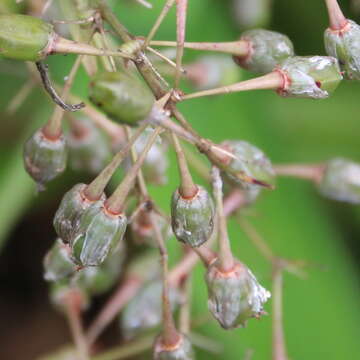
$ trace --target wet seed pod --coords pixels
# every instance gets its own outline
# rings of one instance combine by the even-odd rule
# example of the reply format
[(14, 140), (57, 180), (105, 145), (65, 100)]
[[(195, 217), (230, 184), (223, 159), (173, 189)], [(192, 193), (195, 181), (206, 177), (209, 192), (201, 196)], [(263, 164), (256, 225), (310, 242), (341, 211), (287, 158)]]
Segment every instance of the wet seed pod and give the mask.
[(233, 329), (240, 326), (245, 326), (247, 320), (253, 317), (259, 317), (262, 313), (263, 309), (263, 305), (271, 296), (269, 292), (261, 286), (248, 268), (239, 262), (235, 263), (234, 268), (230, 272), (224, 273), (218, 269), (216, 261), (209, 266), (205, 278), (208, 290), (208, 306), (211, 313), (224, 329)]
[(38, 61), (46, 57), (48, 53), (48, 49), (52, 41), (56, 35), (54, 32), (52, 25), (38, 18), (25, 15), (0, 15), (0, 56), (7, 58), (28, 61)]
[(78, 232), (71, 245), (73, 259), (79, 266), (98, 266), (119, 247), (125, 232), (127, 225), (127, 217), (123, 214), (112, 214), (107, 211), (104, 206), (99, 207), (97, 204), (92, 204), (86, 209), (81, 217)]
[(77, 267), (71, 259), (70, 254), (70, 249), (67, 245), (63, 244), (62, 239), (57, 239), (54, 244), (45, 256), (43, 263), (44, 271), (44, 279), (47, 281), (57, 282), (72, 275), (76, 272)]
[[(161, 325), (162, 319), (162, 285), (161, 281), (157, 280), (146, 284), (126, 306), (120, 316), (120, 326), (122, 334), (125, 336), (126, 340), (130, 340), (140, 335), (145, 332)], [(169, 298), (172, 309), (174, 312), (180, 301), (180, 295), (174, 288), (170, 288), (169, 294)]]
[(338, 58), (341, 67), (344, 72), (345, 77), (352, 80), (360, 80), (360, 26), (352, 20), (347, 20), (347, 23), (342, 30), (333, 30), (329, 28), (325, 31), (324, 38), (326, 51), (328, 55)]
[(77, 272), (74, 278), (74, 280), (77, 286), (87, 292), (90, 296), (103, 294), (111, 289), (115, 285), (119, 278), (122, 271), (125, 258), (125, 250), (124, 245), (125, 244), (121, 243), (120, 248), (115, 252), (110, 255), (100, 266), (94, 267), (87, 267)]
[(171, 205), (171, 221), (174, 234), (178, 240), (192, 247), (198, 247), (208, 240), (213, 231), (215, 210), (214, 209), (214, 204), (211, 195), (202, 186), (197, 186), (197, 192), (192, 198), (186, 198), (182, 197), (178, 189), (173, 193)]
[(250, 184), (237, 178), (235, 174), (240, 173), (260, 181), (267, 184), (274, 184), (275, 174), (270, 161), (266, 155), (258, 148), (251, 144), (245, 141), (229, 140), (222, 143), (221, 146), (232, 154), (237, 158), (229, 158), (224, 165), (223, 168), (227, 176), (232, 180), (238, 184), (244, 189), (253, 191), (252, 195), (249, 193), (251, 199), (254, 195), (256, 199), (256, 193), (260, 190), (260, 186), (256, 184)]
[(63, 197), (53, 221), (53, 225), (57, 234), (61, 238), (64, 243), (72, 243), (72, 242), (78, 231), (80, 223), (80, 218), (87, 208), (91, 205), (99, 207), (102, 206), (105, 199), (105, 194), (103, 194), (102, 198), (95, 204), (86, 198), (83, 193), (87, 186), (86, 184), (82, 184), (80, 183), (71, 188)]
[(102, 72), (93, 79), (90, 84), (89, 91), (89, 96), (91, 101), (102, 109), (105, 113), (118, 122), (132, 126), (136, 126), (138, 122), (144, 120), (149, 115), (154, 104), (154, 98), (148, 87), (136, 78), (125, 73), (117, 72)]
[[(136, 244), (140, 245), (145, 244), (149, 246), (155, 247), (159, 246), (157, 244), (155, 232), (149, 212), (146, 210), (141, 210), (131, 224), (131, 230), (132, 238)], [(155, 218), (164, 240), (166, 241), (169, 237), (171, 233), (169, 224), (164, 217), (158, 214), (154, 213)]]
[(229, 85), (241, 80), (241, 73), (236, 65), (227, 55), (209, 55), (200, 57), (196, 62), (186, 66), (187, 77), (195, 86), (196, 90), (205, 90), (221, 86)]
[(245, 29), (254, 28), (261, 26), (265, 26), (269, 24), (271, 13), (271, 0), (233, 0), (233, 14), (235, 18), (236, 23), (241, 29)]
[(331, 199), (357, 204), (360, 204), (360, 164), (343, 158), (336, 158), (329, 161), (326, 166), (322, 179), (318, 186), (320, 193), (325, 196)]
[(287, 59), (277, 68), (285, 75), (284, 86), (277, 91), (282, 97), (288, 97), (322, 99), (327, 98), (337, 87), (342, 79), (342, 76), (337, 59), (332, 57), (319, 56), (303, 57), (296, 56)]
[(154, 347), (154, 354), (153, 356), (154, 360), (191, 360), (195, 359), (195, 355), (190, 341), (185, 335), (179, 333), (179, 340), (177, 344), (170, 346), (165, 346), (162, 342), (161, 336), (157, 337)]
[(58, 138), (53, 140), (45, 137), (41, 129), (35, 132), (27, 141), (24, 146), (24, 151), (23, 155), (25, 168), (29, 175), (37, 182), (40, 189), (43, 188), (44, 184), (52, 180), (61, 174), (65, 170), (67, 161), (67, 151), (65, 139), (63, 135)]
[(261, 74), (269, 73), (279, 64), (288, 58), (294, 56), (294, 48), (292, 42), (287, 36), (280, 33), (261, 29), (254, 29), (243, 33), (240, 40), (247, 41), (249, 45), (249, 54), (244, 57), (234, 56), (234, 61), (240, 66), (250, 71)]
[(81, 171), (85, 171), (90, 173), (96, 175), (106, 166), (111, 156), (111, 147), (105, 135), (88, 120), (84, 118), (80, 118), (75, 120), (80, 123), (83, 133), (79, 134), (70, 133), (68, 137), (67, 142), (69, 149), (69, 164), (74, 170)]

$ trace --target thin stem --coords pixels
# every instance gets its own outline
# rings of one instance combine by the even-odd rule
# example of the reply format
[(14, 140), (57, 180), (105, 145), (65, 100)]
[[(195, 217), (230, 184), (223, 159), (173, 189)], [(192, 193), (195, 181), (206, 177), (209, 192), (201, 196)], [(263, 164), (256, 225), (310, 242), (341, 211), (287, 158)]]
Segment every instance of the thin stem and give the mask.
[[(176, 68), (176, 63), (175, 63), (170, 59), (160, 52), (148, 46), (146, 49), (154, 54), (163, 60), (171, 66), (175, 68)], [(185, 68), (184, 70), (181, 66), (180, 70), (182, 74), (186, 73)]]
[(66, 314), (67, 318), (74, 342), (76, 347), (79, 360), (89, 360), (88, 354), (88, 350), (86, 340), (83, 331), (80, 314), (81, 314), (79, 307), (73, 293), (71, 291), (64, 300), (65, 304)]
[(143, 132), (147, 126), (147, 124), (142, 124), (136, 131), (123, 148), (115, 155), (111, 161), (92, 182), (88, 185), (84, 191), (84, 195), (90, 200), (98, 200), (101, 196), (107, 184), (114, 173), (118, 167), (127, 155), (133, 145)]
[(181, 97), (181, 101), (200, 97), (231, 93), (243, 91), (256, 90), (260, 90), (269, 89), (276, 90), (281, 89), (284, 85), (284, 75), (279, 71), (275, 71), (265, 75), (257, 78), (244, 81), (235, 84), (207, 90), (196, 92), (191, 94), (185, 95)]
[[(248, 41), (240, 40), (239, 41), (229, 42), (184, 42), (184, 48), (191, 49), (199, 51), (207, 51), (225, 53), (230, 54), (235, 56), (246, 57), (249, 53), (249, 45)], [(172, 47), (177, 46), (177, 42), (171, 41), (151, 41), (149, 46)]]
[(275, 264), (273, 272), (273, 285), (272, 296), (273, 300), (272, 304), (273, 320), (273, 357), (272, 355), (273, 360), (286, 360), (288, 359), (286, 350), (284, 333), (283, 326), (283, 315), (282, 300), (283, 278), (283, 272), (281, 268)]
[[(43, 128), (43, 133), (48, 137), (53, 138), (57, 138), (62, 132), (61, 127), (62, 120), (64, 113), (64, 108), (56, 106), (52, 115), (47, 123)], [(61, 96), (62, 99), (66, 100), (70, 91), (71, 87), (73, 83), (78, 70), (81, 64), (82, 60), (82, 56), (78, 56), (72, 67), (67, 79), (64, 85)], [(85, 106), (83, 102), (81, 107)]]
[(152, 4), (145, 0), (134, 0), (137, 2), (141, 5), (147, 8), (151, 9), (153, 7)]
[(294, 177), (298, 178), (312, 181), (318, 184), (321, 180), (325, 169), (325, 164), (283, 164), (279, 165), (274, 165), (274, 169), (277, 175), (281, 176)]
[(191, 328), (191, 304), (192, 282), (192, 278), (190, 273), (185, 279), (182, 285), (182, 292), (183, 302), (181, 305), (179, 316), (179, 329), (181, 333), (186, 335), (190, 332)]
[(183, 151), (187, 160), (189, 164), (203, 179), (207, 181), (211, 181), (210, 170), (208, 166), (195, 155), (193, 151), (191, 151), (188, 147), (184, 146)]
[[(113, 67), (112, 63), (110, 62), (110, 58), (111, 57), (103, 56), (99, 58), (104, 68), (107, 72), (111, 72), (116, 71)], [(100, 34), (98, 33), (94, 34), (93, 42), (96, 47), (99, 48), (104, 47), (105, 49), (104, 40), (103, 42), (102, 34)]]
[(28, 96), (35, 85), (33, 79), (28, 79), (24, 84), (9, 103), (6, 109), (5, 108), (5, 112), (11, 115), (15, 113), (24, 102)]
[(88, 346), (93, 344), (106, 327), (115, 317), (119, 312), (135, 295), (141, 287), (142, 283), (141, 279), (133, 277), (129, 277), (122, 282), (118, 288), (110, 298), (97, 316), (91, 324), (87, 331), (86, 336)]
[(198, 256), (202, 261), (205, 266), (208, 267), (217, 257), (217, 255), (213, 252), (209, 246), (213, 244), (212, 243), (208, 244), (209, 242), (208, 240), (207, 243), (197, 248), (192, 248), (192, 249)]
[(174, 5), (175, 1), (176, 0), (167, 0), (163, 8), (155, 22), (148, 35), (147, 38), (146, 38), (143, 46), (144, 46), (145, 49), (149, 44), (152, 39), (155, 35), (161, 24), (172, 7)]
[(178, 139), (174, 133), (171, 133), (173, 144), (177, 155), (177, 159), (180, 176), (181, 180), (179, 190), (180, 195), (185, 198), (192, 198), (197, 192), (197, 187), (194, 183), (190, 172), (187, 164), (185, 156)]
[(219, 269), (224, 272), (227, 272), (232, 270), (234, 266), (234, 261), (227, 229), (226, 218), (223, 207), (223, 196), (222, 187), (223, 185), (219, 169), (213, 166), (212, 172), (213, 182), (214, 196), (216, 200), (218, 220), (219, 222), (219, 257), (218, 255), (219, 263)]
[(330, 24), (330, 28), (333, 30), (339, 30), (343, 29), (346, 25), (347, 24), (347, 20), (344, 15), (337, 1), (338, 0), (325, 0), (328, 12)]
[(186, 27), (186, 22), (187, 10), (188, 0), (178, 0), (177, 5), (177, 41), (176, 64), (176, 69), (174, 83), (174, 88), (176, 89), (178, 88), (181, 76), (181, 72), (182, 60), (184, 51), (184, 47)]
[(137, 160), (125, 177), (121, 183), (110, 197), (106, 202), (106, 206), (109, 211), (115, 214), (122, 212), (123, 208), (126, 198), (132, 187), (132, 185), (150, 149), (155, 141), (157, 137), (162, 131), (162, 127), (157, 127), (149, 138), (149, 139), (142, 152)]

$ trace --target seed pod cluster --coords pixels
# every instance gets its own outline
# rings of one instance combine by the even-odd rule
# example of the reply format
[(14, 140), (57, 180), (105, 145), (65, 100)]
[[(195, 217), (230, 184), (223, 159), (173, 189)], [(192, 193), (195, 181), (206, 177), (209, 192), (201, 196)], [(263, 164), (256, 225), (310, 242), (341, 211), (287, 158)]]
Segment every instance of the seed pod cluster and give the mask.
[(90, 84), (89, 93), (90, 100), (112, 118), (120, 123), (135, 126), (141, 121), (147, 118), (151, 111), (154, 104), (154, 98), (150, 90), (135, 77), (122, 72), (102, 72), (93, 78)]
[(263, 304), (270, 298), (270, 293), (259, 284), (250, 270), (243, 263), (236, 262), (233, 269), (229, 272), (223, 273), (218, 267), (217, 260), (208, 267), (205, 278), (208, 290), (208, 305), (209, 309), (215, 318), (224, 329), (231, 329), (245, 325), (247, 320), (253, 317), (257, 317), (261, 315), (263, 310)]
[(184, 335), (180, 334), (179, 338), (178, 343), (170, 347), (165, 346), (162, 342), (161, 336), (158, 337), (155, 343), (154, 348), (154, 360), (191, 360), (195, 359), (195, 356), (192, 347), (191, 343), (188, 338)]
[(28, 139), (24, 146), (24, 151), (23, 155), (25, 168), (28, 173), (38, 184), (40, 189), (42, 188), (44, 184), (52, 180), (61, 174), (65, 170), (67, 161), (67, 151), (65, 137), (62, 135), (55, 139), (50, 139), (46, 137), (41, 129), (39, 129)]
[(247, 41), (249, 45), (249, 54), (243, 57), (235, 56), (234, 59), (237, 64), (248, 70), (256, 73), (265, 74), (270, 72), (279, 64), (288, 58), (294, 56), (294, 48), (292, 42), (287, 36), (277, 32), (260, 29), (254, 29), (243, 33), (240, 40)]
[(357, 204), (360, 204), (360, 164), (354, 162), (343, 158), (336, 158), (327, 162), (325, 170), (321, 180), (318, 186), (320, 193), (331, 199)]
[(324, 38), (326, 51), (328, 55), (337, 58), (346, 78), (354, 80), (360, 80), (360, 26), (352, 20), (347, 20), (347, 23), (342, 30), (335, 30), (328, 28), (325, 32)]
[(192, 198), (183, 198), (178, 188), (173, 194), (171, 204), (171, 219), (173, 232), (178, 240), (192, 247), (198, 247), (208, 240), (213, 231), (214, 223), (214, 215), (215, 213), (213, 201), (210, 195), (205, 188), (197, 185), (197, 192)]
[(284, 86), (277, 91), (282, 97), (288, 97), (322, 99), (327, 98), (337, 87), (342, 80), (342, 76), (337, 59), (332, 57), (318, 56), (303, 57), (295, 56), (284, 60), (277, 68), (285, 75)]

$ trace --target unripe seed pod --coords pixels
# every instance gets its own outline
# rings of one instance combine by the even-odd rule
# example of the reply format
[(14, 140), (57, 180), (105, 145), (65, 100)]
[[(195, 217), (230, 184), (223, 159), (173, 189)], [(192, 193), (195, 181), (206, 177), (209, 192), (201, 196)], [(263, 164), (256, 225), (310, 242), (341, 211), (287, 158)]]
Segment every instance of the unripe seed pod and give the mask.
[(266, 155), (258, 148), (251, 144), (245, 141), (231, 140), (222, 142), (221, 146), (234, 155), (237, 158), (228, 158), (224, 164), (223, 169), (228, 177), (246, 190), (249, 189), (257, 190), (261, 187), (259, 185), (246, 182), (236, 177), (237, 172), (267, 184), (274, 184), (275, 174), (270, 161)]
[(96, 105), (100, 107), (105, 113), (118, 122), (134, 126), (140, 121), (144, 120), (150, 113), (154, 103), (154, 98), (151, 92), (146, 85), (142, 83), (136, 78), (125, 73), (117, 72), (102, 72), (93, 79), (90, 84), (89, 93), (90, 100)]
[[(162, 319), (162, 284), (160, 281), (156, 280), (145, 285), (125, 307), (120, 316), (120, 325), (121, 331), (125, 338), (128, 340), (132, 339), (153, 328), (160, 326)], [(180, 294), (173, 288), (169, 288), (169, 299), (172, 310), (174, 311), (180, 302)]]
[(38, 61), (44, 58), (48, 55), (48, 48), (56, 35), (52, 25), (38, 18), (25, 15), (20, 15), (0, 15), (0, 56), (7, 58), (28, 61)]
[(357, 204), (360, 204), (360, 164), (343, 158), (336, 158), (329, 161), (326, 166), (322, 179), (318, 186), (320, 193), (331, 199)]
[(261, 26), (266, 26), (269, 22), (271, 14), (270, 8), (271, 0), (233, 0), (233, 14), (235, 18), (236, 22), (239, 27), (243, 29), (254, 28)]
[(179, 340), (177, 344), (171, 346), (167, 346), (163, 344), (161, 335), (158, 337), (155, 343), (154, 348), (154, 360), (191, 360), (195, 359), (195, 355), (190, 340), (184, 335), (179, 333)]
[(44, 268), (44, 280), (49, 281), (55, 282), (63, 279), (68, 277), (72, 275), (76, 272), (76, 266), (71, 259), (70, 254), (70, 249), (67, 245), (63, 244), (62, 240), (58, 238), (50, 249), (45, 256), (43, 264)]
[(197, 90), (204, 90), (227, 85), (240, 81), (241, 77), (241, 73), (236, 65), (227, 55), (209, 55), (200, 57), (196, 62), (186, 66), (186, 76), (195, 86)]
[(69, 159), (70, 166), (75, 170), (82, 171), (86, 171), (92, 174), (98, 174), (107, 164), (111, 156), (111, 147), (105, 135), (88, 120), (83, 118), (80, 118), (75, 120), (82, 123), (79, 123), (83, 129), (83, 133), (81, 134), (70, 133), (68, 137)]
[(285, 76), (284, 86), (277, 92), (284, 97), (293, 97), (304, 98), (323, 99), (328, 97), (336, 89), (343, 77), (342, 76), (337, 59), (332, 57), (319, 56), (303, 57), (296, 56), (286, 59), (278, 68)]
[(246, 69), (253, 72), (263, 74), (269, 73), (279, 64), (288, 58), (294, 56), (294, 48), (292, 42), (287, 36), (280, 33), (261, 29), (254, 29), (243, 33), (240, 40), (247, 41), (249, 45), (249, 54), (243, 57), (238, 56), (234, 56), (234, 59), (237, 64)]
[(159, 253), (157, 249), (148, 249), (139, 255), (133, 260), (130, 263), (127, 269), (126, 277), (139, 279), (142, 283), (154, 281), (156, 279), (158, 279), (161, 274), (161, 270), (159, 260)]
[(360, 80), (360, 26), (352, 20), (347, 20), (347, 24), (340, 30), (333, 30), (329, 27), (325, 32), (324, 37), (326, 50), (327, 54), (338, 59), (341, 67), (344, 72), (345, 77), (349, 79)]
[(79, 229), (77, 234), (71, 245), (72, 251), (72, 256), (75, 262), (81, 266), (98, 266), (119, 247), (127, 226), (127, 217), (123, 214), (112, 214), (107, 211), (104, 206), (100, 207), (95, 204), (91, 204), (85, 211), (81, 217), (80, 222)]
[(202, 186), (197, 186), (197, 192), (192, 198), (183, 198), (178, 189), (173, 193), (171, 205), (171, 219), (173, 232), (178, 240), (192, 247), (198, 247), (208, 240), (213, 231), (214, 223), (214, 217), (215, 213), (214, 208), (214, 204), (210, 194)]
[(41, 129), (35, 132), (27, 141), (24, 146), (24, 165), (27, 172), (38, 184), (41, 190), (44, 184), (52, 180), (62, 173), (66, 169), (67, 155), (67, 150), (64, 136), (62, 135), (56, 139), (49, 139), (45, 137)]
[[(56, 232), (64, 243), (72, 243), (72, 242), (78, 231), (80, 223), (80, 218), (87, 208), (94, 203), (88, 200), (84, 195), (84, 191), (88, 185), (79, 183), (72, 188), (64, 195), (54, 218), (53, 223)], [(104, 193), (100, 200), (96, 203), (99, 208), (105, 200), (105, 195)]]
[(234, 268), (230, 271), (225, 273), (219, 270), (217, 264), (217, 260), (209, 266), (205, 278), (208, 290), (208, 306), (211, 313), (224, 329), (233, 329), (240, 326), (244, 326), (247, 320), (253, 317), (257, 317), (261, 315), (263, 310), (263, 305), (271, 295), (268, 291), (261, 286), (248, 268), (239, 262), (235, 263)]

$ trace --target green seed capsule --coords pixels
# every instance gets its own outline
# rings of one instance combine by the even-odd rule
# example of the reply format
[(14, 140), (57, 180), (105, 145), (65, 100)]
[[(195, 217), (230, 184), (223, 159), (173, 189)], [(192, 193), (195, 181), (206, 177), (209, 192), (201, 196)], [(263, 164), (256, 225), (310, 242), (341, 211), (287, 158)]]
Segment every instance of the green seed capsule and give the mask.
[[(145, 332), (161, 325), (162, 319), (162, 282), (157, 280), (146, 284), (126, 306), (120, 316), (120, 325), (121, 331), (127, 340), (135, 338)], [(180, 295), (174, 288), (170, 288), (169, 298), (172, 309), (174, 312), (180, 301)]]
[(38, 18), (25, 15), (20, 15), (0, 15), (0, 56), (7, 58), (28, 61), (38, 61), (46, 57), (48, 51), (47, 50), (55, 36), (54, 30), (52, 25)]
[(119, 72), (102, 72), (94, 78), (90, 84), (89, 93), (90, 99), (94, 104), (98, 106), (108, 115), (118, 122), (134, 126), (139, 122), (147, 118), (154, 104), (154, 98), (150, 90), (136, 78), (127, 74)]
[(205, 278), (208, 290), (208, 306), (211, 313), (224, 329), (231, 329), (245, 325), (247, 320), (253, 317), (257, 317), (261, 315), (263, 310), (263, 304), (270, 298), (270, 293), (259, 284), (254, 276), (246, 266), (238, 262), (235, 265), (232, 271), (225, 273), (221, 272), (217, 266), (217, 262), (213, 262), (209, 267)]
[(240, 173), (267, 184), (274, 184), (275, 174), (270, 161), (266, 155), (258, 148), (251, 144), (245, 141), (231, 140), (227, 140), (220, 145), (236, 157), (237, 158), (229, 158), (223, 168), (226, 174), (232, 180), (241, 186), (244, 190), (253, 190), (253, 196), (260, 188), (260, 186), (256, 184), (251, 184), (236, 177), (236, 174)]
[(70, 166), (75, 170), (80, 171), (86, 171), (95, 175), (99, 173), (107, 164), (111, 156), (111, 149), (108, 140), (102, 132), (98, 129), (89, 121), (83, 118), (75, 119), (80, 123), (83, 128), (83, 134), (77, 135), (72, 133), (68, 135), (69, 159)]
[[(87, 200), (83, 193), (87, 186), (86, 184), (80, 184), (77, 184), (64, 195), (59, 207), (55, 215), (53, 222), (54, 227), (56, 232), (61, 239), (65, 243), (72, 243), (74, 238), (78, 231), (80, 223), (80, 219), (82, 215), (89, 206), (94, 203)], [(105, 199), (105, 193), (102, 197), (97, 203), (96, 201), (96, 206), (101, 207)]]
[(125, 258), (125, 250), (122, 245), (119, 249), (110, 255), (100, 266), (92, 267), (87, 267), (82, 269), (75, 275), (74, 280), (77, 286), (87, 292), (90, 296), (103, 294), (112, 288), (117, 282), (123, 269), (123, 265)]
[(72, 256), (75, 262), (81, 266), (98, 266), (119, 247), (127, 226), (127, 217), (123, 214), (114, 215), (105, 210), (104, 206), (100, 207), (96, 204), (92, 204), (86, 209), (81, 218), (78, 232), (71, 245), (72, 251)]
[(261, 26), (265, 26), (269, 24), (271, 13), (270, 8), (271, 4), (271, 0), (233, 0), (233, 14), (235, 18), (237, 24), (241, 29), (245, 29), (254, 28)]
[(213, 231), (215, 214), (213, 201), (209, 193), (202, 187), (198, 185), (198, 191), (193, 197), (188, 199), (181, 196), (178, 189), (173, 193), (171, 205), (171, 219), (173, 232), (178, 240), (192, 247), (198, 247), (208, 240)]
[(331, 199), (357, 204), (360, 204), (360, 164), (343, 158), (336, 158), (329, 161), (326, 166), (324, 174), (321, 181), (318, 186), (320, 192), (325, 196)]
[(155, 343), (154, 348), (154, 360), (191, 360), (195, 359), (195, 355), (191, 343), (187, 337), (181, 334), (180, 335), (179, 342), (173, 346), (169, 347), (164, 345), (161, 340), (161, 336), (158, 337)]
[(279, 65), (278, 69), (284, 73), (286, 78), (283, 88), (278, 91), (281, 96), (286, 97), (310, 98), (317, 99), (323, 99), (328, 97), (336, 89), (343, 77), (342, 76), (337, 59), (330, 57), (321, 56), (303, 57), (296, 56), (286, 59), (283, 63)]
[(76, 271), (77, 266), (72, 262), (70, 255), (70, 249), (67, 245), (63, 244), (62, 239), (57, 239), (54, 244), (51, 248), (47, 253), (44, 259), (43, 265), (44, 269), (44, 280), (49, 281), (55, 282), (63, 279), (73, 275)]
[(46, 183), (52, 180), (61, 174), (66, 169), (67, 155), (67, 150), (64, 136), (61, 135), (58, 139), (52, 140), (45, 137), (41, 129), (34, 133), (24, 145), (24, 165), (26, 170), (29, 174), (38, 184), (40, 188)]
[(235, 62), (242, 67), (253, 72), (263, 74), (269, 73), (279, 64), (288, 58), (294, 56), (294, 48), (292, 42), (287, 36), (280, 33), (261, 29), (253, 29), (255, 30), (250, 30), (242, 34), (241, 40), (249, 42), (249, 54), (244, 57), (234, 57)]
[(360, 80), (360, 26), (351, 20), (348, 20), (347, 24), (342, 30), (337, 30), (327, 29), (324, 34), (325, 46), (327, 54), (338, 59), (341, 67), (344, 72), (345, 77), (352, 80)]

